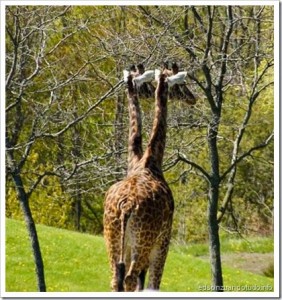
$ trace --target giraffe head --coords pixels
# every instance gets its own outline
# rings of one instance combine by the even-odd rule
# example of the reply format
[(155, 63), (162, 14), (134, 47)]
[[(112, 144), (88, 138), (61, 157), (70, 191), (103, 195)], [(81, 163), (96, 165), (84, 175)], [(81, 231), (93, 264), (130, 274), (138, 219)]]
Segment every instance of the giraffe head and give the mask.
[[(175, 62), (172, 66), (172, 70), (171, 70), (164, 68), (161, 72), (159, 69), (155, 69), (155, 81), (159, 82), (160, 86), (160, 87), (164, 85), (164, 82), (166, 82), (168, 86), (169, 91), (170, 99), (178, 99), (185, 102), (186, 104), (190, 105), (194, 105), (196, 102), (196, 98), (186, 85), (185, 77), (186, 78), (188, 74), (188, 72), (187, 71), (183, 71), (179, 72), (178, 66)], [(156, 91), (156, 95), (160, 95), (161, 94)], [(165, 64), (166, 68), (167, 64)]]
[(129, 94), (133, 94), (135, 90), (135, 86), (133, 80), (133, 75), (131, 74), (130, 73), (127, 77), (127, 81), (126, 81), (128, 89)]

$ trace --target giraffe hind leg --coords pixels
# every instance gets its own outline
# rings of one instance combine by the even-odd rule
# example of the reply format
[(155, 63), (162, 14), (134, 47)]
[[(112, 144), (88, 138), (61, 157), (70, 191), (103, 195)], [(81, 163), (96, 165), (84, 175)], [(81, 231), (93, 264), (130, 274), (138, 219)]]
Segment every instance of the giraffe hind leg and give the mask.
[(148, 285), (148, 289), (155, 290), (159, 290), (162, 276), (166, 259), (168, 251), (169, 239), (166, 239), (162, 241), (162, 243), (155, 245), (155, 246), (151, 253), (150, 257), (149, 276)]
[(125, 291), (142, 291), (144, 288), (145, 279), (146, 275), (149, 265), (149, 251), (139, 251), (139, 252), (138, 256), (137, 254), (133, 255), (131, 262), (130, 261), (130, 266), (125, 278)]
[(125, 291), (132, 291), (132, 292), (136, 290), (137, 285), (138, 273), (135, 268), (136, 262), (134, 259), (133, 261), (131, 261), (130, 267), (126, 275), (124, 280), (125, 286)]

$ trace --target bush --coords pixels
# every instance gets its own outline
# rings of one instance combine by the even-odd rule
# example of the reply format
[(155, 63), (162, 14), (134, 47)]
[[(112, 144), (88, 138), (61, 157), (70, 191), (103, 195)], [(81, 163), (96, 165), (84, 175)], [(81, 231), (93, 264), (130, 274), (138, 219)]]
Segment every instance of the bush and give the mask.
[(274, 278), (274, 264), (272, 261), (268, 266), (263, 272), (264, 275), (271, 278)]

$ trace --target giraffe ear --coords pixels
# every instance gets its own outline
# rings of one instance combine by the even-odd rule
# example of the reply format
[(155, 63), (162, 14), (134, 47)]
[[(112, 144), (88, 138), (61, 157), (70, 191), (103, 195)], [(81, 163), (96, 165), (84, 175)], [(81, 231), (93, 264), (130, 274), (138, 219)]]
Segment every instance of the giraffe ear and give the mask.
[(127, 83), (128, 81), (129, 71), (125, 70), (123, 70), (123, 74), (124, 82)]
[(155, 81), (158, 81), (160, 76), (161, 72), (159, 69), (155, 69)]
[(144, 82), (149, 82), (153, 80), (154, 78), (155, 72), (152, 70), (148, 70), (143, 74), (144, 78)]
[(154, 78), (154, 71), (150, 70), (145, 71), (142, 75), (138, 75), (140, 76), (134, 78), (134, 82), (136, 83), (137, 87), (140, 87), (143, 83), (152, 81)]
[(167, 78), (168, 84), (169, 88), (170, 87), (176, 84), (183, 84), (185, 81), (185, 77), (187, 76), (187, 72), (185, 71), (181, 72), (180, 72)]

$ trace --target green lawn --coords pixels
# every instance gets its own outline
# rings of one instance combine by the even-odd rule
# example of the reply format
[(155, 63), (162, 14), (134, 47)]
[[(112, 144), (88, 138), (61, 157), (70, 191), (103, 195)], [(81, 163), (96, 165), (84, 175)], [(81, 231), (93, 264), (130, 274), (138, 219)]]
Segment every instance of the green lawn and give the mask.
[[(108, 292), (110, 284), (110, 273), (103, 238), (101, 237), (84, 234), (38, 225), (37, 227), (44, 261), (47, 292)], [(172, 245), (166, 264), (161, 287), (161, 291), (180, 292), (199, 291), (199, 286), (210, 286), (210, 269), (209, 262), (199, 256), (207, 254), (207, 245), (194, 245), (183, 247)], [(36, 282), (34, 272), (34, 265), (26, 229), (23, 223), (18, 221), (6, 219), (6, 292), (36, 292)], [(268, 285), (273, 287), (273, 278), (266, 277), (223, 265), (224, 286), (240, 286), (251, 285), (264, 286)], [(249, 243), (239, 240), (224, 241), (222, 247), (223, 251), (247, 251), (254, 252), (258, 249), (264, 249), (264, 253), (273, 251), (273, 242), (269, 239), (257, 239), (251, 248)]]

